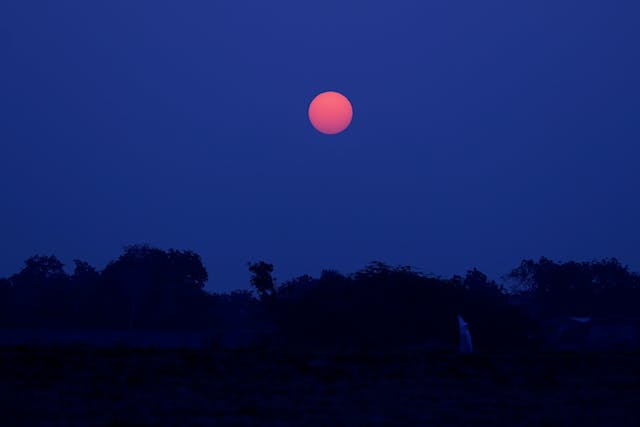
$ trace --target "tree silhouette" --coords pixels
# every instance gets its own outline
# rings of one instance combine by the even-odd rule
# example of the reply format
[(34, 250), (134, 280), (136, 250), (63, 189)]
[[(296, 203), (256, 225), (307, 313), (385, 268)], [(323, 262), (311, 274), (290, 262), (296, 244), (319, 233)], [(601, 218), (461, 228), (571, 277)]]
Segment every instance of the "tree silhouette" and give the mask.
[(565, 315), (580, 316), (603, 315), (617, 315), (635, 312), (640, 301), (640, 276), (630, 272), (626, 266), (622, 266), (616, 259), (607, 259), (591, 262), (573, 262), (558, 263), (543, 257), (538, 261), (523, 260), (520, 265), (511, 272), (508, 277), (516, 280), (522, 287), (521, 294), (529, 298), (532, 304), (539, 308), (541, 315)]
[(262, 261), (255, 263), (248, 263), (249, 270), (252, 274), (250, 282), (256, 289), (261, 300), (263, 301), (271, 299), (275, 293), (275, 281), (272, 275), (274, 269), (273, 265)]
[(102, 273), (102, 280), (105, 286), (104, 290), (118, 308), (119, 315), (128, 328), (145, 327), (153, 327), (172, 323), (176, 325), (194, 322), (196, 318), (202, 315), (205, 296), (203, 288), (208, 276), (199, 256), (191, 251), (163, 250), (145, 245), (133, 245), (125, 248), (125, 252), (116, 260), (108, 264)]
[(64, 264), (54, 256), (41, 256), (37, 255), (29, 258), (25, 261), (25, 265), (21, 271), (9, 278), (15, 287), (50, 285), (53, 284), (58, 284), (65, 281), (68, 277), (64, 270)]
[(202, 263), (201, 256), (191, 250), (181, 251), (170, 249), (167, 253), (167, 271), (171, 275), (168, 279), (170, 283), (184, 290), (188, 289), (197, 291), (203, 289), (208, 279), (208, 274)]
[(70, 299), (74, 318), (74, 324), (83, 326), (83, 328), (95, 327), (99, 324), (98, 318), (100, 310), (104, 302), (99, 288), (100, 282), (100, 273), (92, 266), (87, 262), (76, 259), (74, 261), (75, 266), (73, 274), (69, 278)]
[(51, 326), (58, 326), (72, 322), (73, 312), (70, 300), (71, 290), (69, 286), (69, 276), (65, 273), (63, 263), (54, 256), (43, 256), (37, 255), (27, 259), (21, 271), (9, 278), (13, 289), (13, 303), (15, 307), (13, 315), (18, 324), (24, 326), (32, 326), (45, 323)]
[(82, 283), (95, 283), (99, 278), (99, 274), (95, 268), (88, 263), (81, 260), (75, 259), (74, 261), (75, 267), (74, 272), (71, 278), (73, 282)]
[(460, 304), (459, 308), (461, 316), (468, 322), (474, 341), (474, 345), (480, 350), (496, 349), (505, 350), (532, 345), (536, 332), (535, 325), (523, 310), (510, 304), (508, 297), (503, 288), (494, 281), (489, 279), (485, 274), (475, 268), (468, 271), (464, 277), (455, 276), (451, 281), (459, 291)]

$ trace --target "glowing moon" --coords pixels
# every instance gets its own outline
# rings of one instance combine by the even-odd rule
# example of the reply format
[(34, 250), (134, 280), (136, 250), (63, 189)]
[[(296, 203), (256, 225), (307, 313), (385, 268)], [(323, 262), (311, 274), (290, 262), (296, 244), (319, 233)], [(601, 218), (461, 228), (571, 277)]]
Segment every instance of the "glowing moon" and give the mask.
[(328, 91), (317, 95), (312, 101), (309, 107), (308, 113), (311, 123), (315, 129), (324, 134), (336, 134), (345, 130), (351, 122), (353, 115), (353, 110), (350, 101), (343, 95), (334, 91)]

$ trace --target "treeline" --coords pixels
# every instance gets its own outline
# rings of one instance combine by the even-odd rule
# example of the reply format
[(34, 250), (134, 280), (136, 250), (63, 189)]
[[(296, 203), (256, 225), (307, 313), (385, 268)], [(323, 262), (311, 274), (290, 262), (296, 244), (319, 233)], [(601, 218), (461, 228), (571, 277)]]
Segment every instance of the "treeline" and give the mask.
[(629, 271), (628, 267), (622, 265), (615, 259), (607, 259), (590, 262), (571, 262), (558, 263), (543, 257), (539, 261), (523, 260), (520, 266), (511, 271), (507, 277), (519, 285), (519, 295), (541, 316), (556, 316), (560, 315), (621, 317), (640, 315), (640, 275)]
[[(557, 263), (542, 257), (539, 261), (525, 260), (503, 279), (511, 284), (510, 289), (492, 280), (476, 269), (468, 271), (466, 275), (449, 278), (434, 277), (421, 274), (408, 267), (394, 267), (375, 262), (348, 277), (334, 271), (323, 271), (319, 278), (303, 276), (284, 283), (276, 289), (269, 289), (269, 280), (260, 281), (256, 284), (263, 301), (270, 305), (280, 331), (291, 341), (313, 345), (319, 342), (348, 346), (355, 340), (368, 346), (421, 344), (434, 347), (453, 348), (458, 340), (456, 316), (461, 315), (469, 323), (476, 347), (485, 350), (536, 348), (547, 339), (546, 322), (551, 319), (584, 316), (596, 318), (637, 319), (640, 300), (640, 276), (613, 259), (579, 263), (575, 262)], [(264, 272), (272, 269), (271, 264), (253, 265), (253, 269)]]
[(537, 261), (525, 260), (504, 278), (512, 286), (508, 289), (474, 268), (462, 276), (444, 278), (421, 274), (407, 266), (390, 266), (377, 261), (348, 276), (328, 269), (316, 278), (306, 275), (278, 284), (273, 277), (274, 266), (265, 262), (249, 263), (250, 282), (257, 293), (241, 291), (228, 294), (213, 294), (203, 290), (209, 276), (199, 255), (191, 251), (163, 250), (143, 245), (126, 247), (123, 254), (100, 271), (77, 259), (72, 274), (66, 272), (62, 263), (55, 256), (35, 256), (27, 260), (22, 270), (8, 278), (0, 280), (0, 328), (31, 328), (251, 330), (264, 332), (263, 340), (284, 345), (348, 348), (355, 346), (378, 347), (417, 345), (448, 348), (455, 345), (458, 338), (456, 316), (461, 315), (470, 325), (476, 347), (480, 349), (522, 348), (535, 346), (541, 338), (539, 325), (543, 319), (556, 316), (635, 316), (640, 300), (640, 276), (613, 259), (590, 262), (559, 263), (543, 258)]
[(202, 263), (200, 256), (191, 251), (162, 250), (146, 246), (129, 246), (119, 258), (111, 262), (100, 272), (82, 260), (74, 260), (75, 267), (72, 274), (66, 274), (63, 263), (54, 256), (35, 256), (27, 259), (22, 270), (7, 279), (0, 280), (0, 323), (6, 327), (38, 327), (124, 328), (183, 328), (204, 327), (211, 323), (211, 295), (203, 290), (208, 274)]
[(475, 269), (463, 276), (447, 279), (425, 276), (414, 271), (409, 267), (391, 267), (379, 262), (375, 262), (348, 277), (334, 271), (323, 271), (319, 279), (303, 276), (283, 284), (269, 301), (279, 328), (287, 340), (312, 346), (318, 343), (346, 348), (352, 347), (355, 336), (358, 343), (373, 348), (390, 346), (419, 345), (437, 349), (454, 347), (458, 341), (457, 316), (462, 315), (473, 327), (474, 338), (481, 348), (497, 349), (503, 346), (527, 346), (529, 333), (535, 326), (524, 312), (509, 303), (508, 296), (497, 284)]

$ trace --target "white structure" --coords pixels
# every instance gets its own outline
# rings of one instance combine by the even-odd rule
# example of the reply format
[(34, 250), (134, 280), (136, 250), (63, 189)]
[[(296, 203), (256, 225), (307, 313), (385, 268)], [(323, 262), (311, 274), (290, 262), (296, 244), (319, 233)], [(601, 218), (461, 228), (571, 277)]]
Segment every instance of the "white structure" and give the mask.
[(460, 315), (458, 315), (459, 333), (459, 350), (461, 354), (469, 354), (473, 352), (473, 349), (471, 337), (468, 327), (468, 325)]

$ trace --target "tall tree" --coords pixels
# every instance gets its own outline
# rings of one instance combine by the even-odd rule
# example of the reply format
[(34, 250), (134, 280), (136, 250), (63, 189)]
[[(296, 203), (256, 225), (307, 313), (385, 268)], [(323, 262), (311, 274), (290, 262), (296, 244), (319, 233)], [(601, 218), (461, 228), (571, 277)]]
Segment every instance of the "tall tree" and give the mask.
[(261, 300), (266, 301), (275, 295), (275, 281), (272, 275), (274, 269), (273, 265), (262, 261), (255, 263), (248, 263), (249, 270), (252, 274), (250, 281), (251, 283), (256, 289)]
[(27, 259), (21, 271), (10, 277), (13, 289), (14, 303), (21, 308), (14, 311), (18, 323), (24, 326), (30, 326), (45, 325), (52, 326), (63, 323), (68, 323), (71, 312), (70, 290), (68, 287), (69, 277), (64, 270), (64, 264), (55, 256), (43, 256), (37, 255)]
[[(195, 316), (200, 309), (200, 303), (204, 298), (203, 288), (208, 276), (199, 255), (191, 251), (163, 250), (145, 245), (134, 245), (126, 248), (124, 253), (116, 260), (110, 263), (102, 273), (102, 279), (109, 286), (108, 290), (116, 301), (127, 301), (126, 314), (122, 314), (128, 319), (126, 323), (129, 328), (155, 326), (166, 324), (178, 325), (186, 323), (186, 318)], [(198, 305), (197, 309), (191, 305)]]

